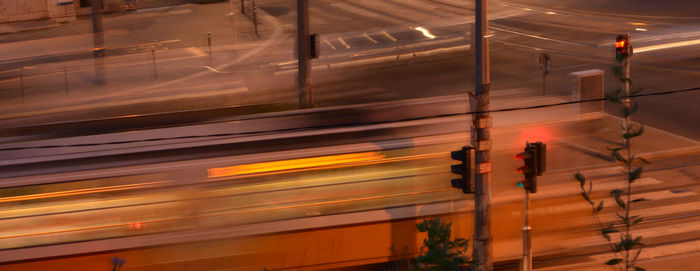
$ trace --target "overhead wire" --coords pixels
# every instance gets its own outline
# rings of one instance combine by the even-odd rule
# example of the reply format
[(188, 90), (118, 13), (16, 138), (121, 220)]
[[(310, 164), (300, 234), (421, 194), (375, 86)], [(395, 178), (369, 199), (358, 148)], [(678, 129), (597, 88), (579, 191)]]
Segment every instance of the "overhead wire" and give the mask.
[[(107, 145), (116, 145), (147, 142), (153, 142), (169, 140), (226, 137), (243, 136), (295, 131), (299, 131), (312, 129), (335, 128), (350, 125), (321, 125), (308, 127), (280, 129), (276, 130), (229, 133), (224, 133), (200, 135), (195, 135), (168, 137), (163, 137), (143, 139), (93, 143), (64, 144), (20, 147), (0, 148), (0, 151), (13, 151), (31, 149), (43, 149), (98, 146)], [(462, 113), (446, 114), (427, 117), (421, 117), (379, 122), (358, 123), (362, 125), (367, 125), (389, 123), (403, 121), (408, 121), (421, 120), (430, 118), (449, 117), (464, 115), (504, 112), (545, 108), (559, 106), (604, 101), (608, 98), (595, 98), (588, 99), (547, 104), (489, 110), (485, 111), (474, 111)], [(698, 91), (700, 87), (690, 88), (629, 95), (630, 98), (636, 98), (667, 95), (687, 92)]]

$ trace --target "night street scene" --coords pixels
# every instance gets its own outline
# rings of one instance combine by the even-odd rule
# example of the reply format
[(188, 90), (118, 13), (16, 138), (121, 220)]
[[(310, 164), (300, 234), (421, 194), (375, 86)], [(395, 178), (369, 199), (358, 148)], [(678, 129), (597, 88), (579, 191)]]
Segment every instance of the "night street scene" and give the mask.
[(700, 271), (700, 1), (690, 0), (143, 0), (0, 0), (0, 270), (208, 271), (239, 270), (441, 271), (466, 270), (540, 271), (657, 270)]

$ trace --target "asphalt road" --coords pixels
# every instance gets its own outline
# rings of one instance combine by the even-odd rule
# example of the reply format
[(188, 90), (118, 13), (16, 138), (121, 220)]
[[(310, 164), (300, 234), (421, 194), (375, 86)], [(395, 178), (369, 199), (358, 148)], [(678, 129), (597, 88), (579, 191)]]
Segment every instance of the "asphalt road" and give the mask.
[[(27, 111), (39, 102), (45, 108), (56, 108), (64, 98), (83, 97), (62, 105), (93, 104), (108, 101), (121, 101), (119, 111), (112, 108), (102, 110), (123, 115), (148, 113), (157, 110), (191, 109), (229, 105), (274, 102), (293, 103), (296, 99), (294, 66), (292, 49), (295, 20), (295, 8), (290, 1), (261, 1), (258, 6), (279, 21), (283, 33), (263, 51), (224, 70), (201, 75), (184, 81), (180, 79), (227, 62), (250, 48), (241, 48), (237, 51), (226, 50), (232, 41), (230, 23), (221, 11), (229, 8), (227, 3), (181, 7), (137, 14), (111, 14), (107, 16), (108, 41), (138, 44), (156, 41), (158, 48), (168, 47), (156, 55), (156, 73), (147, 46), (138, 46), (127, 55), (118, 53), (107, 61), (108, 86), (94, 85), (92, 58), (71, 64), (86, 68), (66, 75), (62, 72), (61, 65), (54, 63), (50, 76), (31, 77), (36, 70), (26, 69), (23, 83), (14, 70), (5, 81), (5, 93), (15, 105), (5, 108), (5, 113)], [(457, 5), (455, 1), (393, 1), (380, 5), (367, 1), (315, 1), (311, 7), (311, 32), (321, 34), (321, 58), (314, 61), (313, 90), (319, 106), (463, 93), (473, 88), (472, 62), (470, 49), (473, 7)], [(611, 93), (618, 87), (610, 69), (613, 58), (612, 41), (618, 33), (631, 32), (636, 49), (670, 44), (669, 48), (652, 50), (634, 55), (632, 70), (633, 88), (642, 89), (644, 93), (697, 87), (696, 77), (698, 72), (696, 45), (672, 47), (679, 42), (695, 42), (697, 24), (691, 20), (678, 20), (667, 16), (685, 16), (680, 5), (678, 15), (664, 6), (664, 17), (613, 18), (616, 8), (625, 7), (626, 3), (598, 6), (594, 11), (607, 13), (592, 13), (590, 7), (547, 6), (541, 1), (528, 8), (525, 3), (495, 2), (491, 4), (491, 57), (492, 88), (495, 96), (524, 97), (539, 95), (542, 91), (542, 77), (537, 61), (541, 52), (551, 55), (553, 72), (547, 77), (546, 95), (568, 96), (571, 88), (570, 72), (597, 68), (606, 71), (606, 92)], [(695, 111), (696, 92), (639, 98), (640, 110), (635, 119), (652, 126), (695, 139), (700, 132), (695, 124), (698, 115)], [(4, 40), (36, 40), (41, 43), (44, 38), (88, 34), (89, 22), (84, 19), (67, 27), (3, 36)], [(127, 100), (143, 101), (150, 98), (183, 95), (194, 98), (161, 107), (128, 105)], [(73, 114), (43, 118), (44, 123), (107, 115), (110, 113)], [(215, 52), (214, 65), (208, 61), (204, 30), (212, 33), (214, 48), (222, 48), (221, 53)], [(256, 40), (244, 22), (240, 22), (239, 41)], [(51, 96), (57, 105), (48, 106), (45, 98), (35, 97), (36, 93), (60, 93), (64, 96)], [(274, 31), (274, 26), (264, 21), (261, 29), (263, 41)], [(18, 104), (20, 83), (26, 87), (26, 105)], [(420, 55), (421, 50), (462, 47), (436, 53)], [(432, 39), (413, 29), (422, 26), (437, 37)], [(205, 97), (221, 94), (229, 98), (210, 100)], [(88, 99), (95, 89), (102, 89), (96, 98)], [(609, 105), (605, 110), (615, 114), (616, 110)]]

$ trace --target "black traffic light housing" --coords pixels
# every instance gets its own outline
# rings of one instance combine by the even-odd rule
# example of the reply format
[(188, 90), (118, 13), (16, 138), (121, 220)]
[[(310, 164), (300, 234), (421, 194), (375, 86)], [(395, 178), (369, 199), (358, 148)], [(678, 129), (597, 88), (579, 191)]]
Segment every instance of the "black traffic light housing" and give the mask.
[(625, 34), (621, 34), (617, 36), (615, 44), (616, 53), (616, 57), (619, 58), (625, 58), (631, 55), (632, 52), (630, 43), (629, 38), (629, 36)]
[(520, 183), (529, 193), (537, 193), (537, 176), (541, 176), (546, 169), (546, 144), (539, 142), (533, 143), (526, 143), (526, 146), (523, 152), (517, 155), (516, 157), (523, 160), (524, 164), (517, 171), (522, 173), (524, 178)]
[(472, 188), (471, 181), (471, 175), (472, 171), (471, 164), (471, 150), (474, 148), (470, 146), (464, 146), (461, 150), (453, 151), (451, 153), (451, 158), (461, 162), (460, 164), (452, 165), (451, 168), (451, 172), (460, 175), (461, 177), (456, 179), (452, 179), (451, 183), (453, 188), (461, 188), (464, 194), (468, 194), (474, 192)]

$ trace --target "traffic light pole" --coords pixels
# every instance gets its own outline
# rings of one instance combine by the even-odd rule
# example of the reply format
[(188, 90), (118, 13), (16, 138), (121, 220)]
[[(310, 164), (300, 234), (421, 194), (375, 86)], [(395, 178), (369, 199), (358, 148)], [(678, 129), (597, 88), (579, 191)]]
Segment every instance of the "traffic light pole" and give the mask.
[(91, 11), (93, 34), (93, 42), (94, 46), (93, 51), (95, 74), (95, 81), (99, 84), (105, 84), (105, 74), (103, 65), (104, 61), (104, 56), (105, 50), (103, 25), (102, 10), (102, 0), (91, 0)]
[(311, 55), (309, 32), (309, 11), (308, 0), (297, 0), (297, 44), (298, 66), (298, 102), (300, 108), (308, 108), (313, 107), (313, 100), (310, 85), (310, 63)]
[(529, 224), (529, 217), (530, 201), (529, 197), (530, 193), (528, 190), (524, 189), (525, 196), (524, 199), (524, 225), (522, 230), (523, 234), (523, 256), (521, 264), (521, 271), (530, 271), (532, 268), (532, 247), (531, 232), (531, 228)]
[[(473, 254), (476, 270), (481, 271), (493, 271), (493, 265), (491, 223), (491, 166), (490, 153), (491, 143), (489, 127), (490, 123), (488, 113), (478, 113), (473, 115), (476, 138), (472, 137), (472, 145), (477, 147), (475, 153), (475, 165), (476, 171), (474, 184), (475, 188), (475, 220)], [(475, 9), (475, 92), (477, 103), (476, 112), (488, 112), (490, 105), (489, 90), (490, 86), (489, 53), (489, 45), (487, 37), (488, 30), (487, 9), (487, 0), (476, 0)]]
[[(627, 46), (628, 55), (624, 58), (623, 69), (624, 74), (623, 75), (625, 78), (630, 79), (631, 67), (631, 62), (632, 50), (630, 40), (631, 42), (631, 34), (625, 34), (627, 43), (624, 45)], [(630, 80), (625, 80), (623, 86), (625, 94), (625, 106), (630, 108)], [(628, 114), (625, 119), (625, 127), (629, 127), (631, 120), (631, 114)]]

